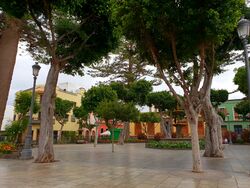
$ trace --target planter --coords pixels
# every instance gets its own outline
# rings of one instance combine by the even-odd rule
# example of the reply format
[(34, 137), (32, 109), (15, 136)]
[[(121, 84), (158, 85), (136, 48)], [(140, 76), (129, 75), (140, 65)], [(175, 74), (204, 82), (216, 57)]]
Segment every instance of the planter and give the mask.
[(18, 159), (19, 157), (19, 152), (17, 151), (13, 151), (10, 153), (0, 153), (0, 158), (3, 159)]

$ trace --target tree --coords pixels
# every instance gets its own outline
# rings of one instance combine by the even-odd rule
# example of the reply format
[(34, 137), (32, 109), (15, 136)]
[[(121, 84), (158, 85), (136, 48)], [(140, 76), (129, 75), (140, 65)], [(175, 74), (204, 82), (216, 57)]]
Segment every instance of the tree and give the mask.
[[(209, 102), (209, 93), (211, 86), (210, 78), (206, 68), (212, 65), (210, 69), (213, 76), (213, 65), (206, 62), (206, 55), (213, 54), (216, 48), (222, 44), (230, 35), (236, 26), (237, 22), (241, 15), (241, 9), (243, 2), (239, 0), (233, 0), (225, 2), (210, 2), (200, 3), (200, 1), (170, 1), (166, 2), (160, 1), (148, 1), (144, 0), (138, 1), (122, 1), (117, 2), (113, 1), (113, 19), (119, 23), (119, 30), (129, 39), (135, 41), (142, 54), (149, 59), (148, 61), (156, 66), (161, 77), (167, 85), (170, 91), (184, 110), (186, 114), (188, 122), (191, 128), (193, 167), (193, 171), (198, 172), (202, 171), (199, 146), (198, 141), (198, 115), (205, 100)], [(172, 85), (173, 82), (182, 88), (185, 97), (181, 98), (177, 95), (175, 88)]]
[[(117, 122), (118, 121), (117, 116), (120, 116), (117, 114), (121, 113), (121, 104), (117, 101), (109, 101), (105, 100), (101, 102), (100, 102), (97, 108), (96, 107), (96, 112), (98, 115), (100, 117), (104, 119), (108, 128), (111, 129), (112, 133), (112, 152), (114, 152), (114, 129)], [(111, 121), (111, 124), (108, 122)]]
[(17, 0), (10, 1), (6, 0), (1, 0), (0, 5), (0, 11), (1, 9), (0, 18), (0, 74), (0, 86), (1, 90), (0, 103), (0, 131), (1, 127), (5, 109), (12, 77), (13, 72), (16, 60), (16, 56), (17, 52), (18, 44), (20, 38), (23, 30), (24, 20), (23, 20), (27, 12), (26, 8), (23, 1)]
[(64, 100), (58, 97), (57, 97), (55, 101), (55, 115), (54, 115), (56, 120), (58, 121), (61, 126), (60, 131), (59, 129), (58, 141), (61, 141), (62, 132), (64, 125), (68, 120), (68, 113), (70, 112), (74, 105), (74, 102), (68, 100)]
[(209, 93), (210, 99), (207, 99), (203, 108), (204, 117), (206, 122), (205, 141), (206, 139), (205, 145), (205, 149), (204, 156), (207, 157), (223, 157), (223, 153), (222, 138), (221, 126), (223, 122), (223, 118), (218, 111), (218, 106), (222, 103), (228, 100), (228, 91), (226, 90), (214, 90), (212, 89)]
[(243, 116), (243, 120), (250, 119), (250, 101), (248, 100), (244, 100), (242, 101), (236, 105), (234, 109), (237, 113), (242, 115)]
[[(153, 106), (160, 111), (161, 122), (160, 124), (163, 131), (165, 135), (165, 137), (171, 138), (172, 115), (172, 113), (171, 113), (176, 107), (177, 103), (175, 99), (170, 93), (165, 91), (160, 91), (162, 92), (153, 92), (147, 95), (147, 105), (151, 107)], [(166, 128), (166, 123), (163, 116), (165, 111), (171, 112), (168, 114), (170, 117), (170, 122), (167, 123), (167, 127)]]
[(42, 99), (41, 116), (41, 125), (39, 141), (38, 156), (35, 162), (53, 162), (54, 160), (52, 126), (55, 102), (55, 91), (59, 73), (62, 72), (73, 75), (78, 74), (83, 76), (83, 67), (99, 60), (109, 52), (114, 46), (116, 39), (113, 34), (113, 28), (108, 18), (109, 10), (107, 6), (107, 2), (103, 0), (88, 1), (80, 1), (76, 0), (72, 1), (54, 1), (47, 0), (43, 1), (25, 1), (27, 4), (28, 10), (33, 21), (29, 22), (29, 32), (28, 48), (32, 55), (36, 60), (50, 64), (50, 69), (48, 74)]
[(134, 43), (131, 41), (122, 38), (118, 47), (114, 52), (114, 58), (110, 56), (106, 59), (104, 60), (100, 63), (96, 63), (91, 65), (91, 71), (90, 69), (88, 73), (92, 76), (95, 77), (102, 77), (106, 78), (109, 77), (108, 83), (113, 82), (118, 82), (116, 81), (126, 84), (124, 85), (129, 85), (133, 83), (138, 80), (145, 79), (145, 77), (149, 77), (154, 78), (151, 82), (154, 83), (159, 84), (159, 79), (157, 80), (154, 73), (153, 69), (148, 67), (148, 61), (147, 63), (145, 59), (142, 59), (136, 48)]
[[(32, 93), (29, 91), (20, 91), (22, 92), (18, 92), (16, 95), (15, 101), (14, 108), (15, 113), (18, 115), (18, 119), (21, 120), (25, 118), (30, 109), (32, 97)], [(36, 100), (34, 100), (34, 104), (33, 111), (34, 114), (38, 112), (40, 109), (40, 105), (38, 104)], [(36, 96), (35, 97), (36, 99)]]
[[(84, 98), (82, 98), (82, 103), (81, 107), (89, 113), (93, 113), (96, 119), (96, 109), (102, 101), (113, 101), (117, 100), (117, 95), (115, 91), (113, 91), (111, 87), (106, 85), (100, 84), (100, 85), (93, 87), (85, 93)], [(96, 130), (97, 129), (97, 125), (93, 125), (91, 123), (87, 123), (87, 120), (86, 123), (88, 129), (92, 129), (94, 127), (92, 126), (96, 126)], [(97, 136), (95, 136), (94, 146), (96, 146), (97, 142)], [(107, 127), (108, 126), (108, 122), (106, 122)], [(97, 135), (97, 132), (96, 133)]]
[(247, 82), (246, 83), (247, 77), (247, 72), (245, 67), (242, 67), (238, 68), (234, 78), (233, 80), (234, 84), (238, 85), (238, 90), (247, 96), (248, 91)]
[(129, 125), (131, 121), (138, 121), (139, 115), (139, 111), (135, 106), (133, 103), (122, 103), (119, 113), (117, 115), (117, 119), (121, 120), (122, 121), (124, 126), (121, 132), (120, 132), (118, 144), (124, 145), (124, 140), (126, 140), (129, 136)]
[[(127, 85), (126, 84), (119, 82), (111, 82), (110, 87), (117, 93), (118, 99), (126, 103), (131, 103), (136, 104), (141, 106), (146, 105), (146, 98), (148, 94), (152, 91), (152, 83), (149, 81), (143, 80), (139, 80), (134, 82)], [(124, 122), (124, 128), (122, 131), (122, 133), (120, 139), (121, 140), (120, 142), (122, 145), (124, 141), (122, 137), (124, 136), (124, 139), (127, 140), (129, 136), (129, 131), (130, 133), (128, 122)]]

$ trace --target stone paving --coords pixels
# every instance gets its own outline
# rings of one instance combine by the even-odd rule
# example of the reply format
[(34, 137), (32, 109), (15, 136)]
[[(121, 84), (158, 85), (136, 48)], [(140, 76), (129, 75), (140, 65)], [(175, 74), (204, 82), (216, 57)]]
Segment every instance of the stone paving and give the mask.
[[(187, 150), (164, 150), (148, 149), (144, 147), (144, 144), (126, 144), (122, 146), (116, 145), (114, 153), (111, 153), (111, 144), (101, 144), (94, 148), (92, 144), (80, 144), (78, 145), (58, 145), (54, 146), (56, 158), (60, 161), (49, 164), (41, 164), (33, 163), (33, 159), (28, 161), (0, 159), (0, 188), (51, 188), (90, 188), (109, 188), (113, 187), (126, 188), (222, 188), (250, 188), (250, 146), (245, 146), (235, 145), (225, 147), (225, 159), (207, 158), (202, 157), (204, 173), (191, 173), (192, 164), (191, 151)], [(36, 156), (36, 149), (34, 149), (34, 156)]]

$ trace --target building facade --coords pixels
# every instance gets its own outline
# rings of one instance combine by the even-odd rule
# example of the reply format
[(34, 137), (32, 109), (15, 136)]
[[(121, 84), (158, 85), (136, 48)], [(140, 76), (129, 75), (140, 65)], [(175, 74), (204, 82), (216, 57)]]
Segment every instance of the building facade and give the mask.
[[(58, 97), (62, 99), (67, 100), (74, 102), (74, 106), (80, 106), (81, 104), (81, 99), (84, 95), (85, 91), (82, 87), (75, 92), (67, 91), (66, 89), (62, 89), (58, 87), (56, 89), (56, 97)], [(32, 138), (34, 142), (37, 142), (39, 139), (41, 118), (41, 112), (40, 112), (36, 114), (33, 114), (32, 121)], [(64, 124), (62, 132), (67, 131), (73, 131), (78, 132), (79, 130), (79, 125), (76, 118), (74, 117), (73, 112), (73, 108), (69, 113), (68, 118), (65, 124)], [(38, 85), (35, 90), (36, 94), (36, 99), (39, 104), (41, 104), (42, 97), (44, 92), (44, 86), (42, 85)], [(57, 139), (61, 126), (54, 118), (53, 121), (53, 130), (54, 140), (58, 140)], [(28, 91), (32, 89), (28, 89), (24, 91)]]
[(237, 104), (243, 100), (241, 99), (235, 99), (233, 100), (229, 100), (223, 103), (218, 107), (219, 109), (219, 111), (223, 112), (225, 116), (225, 119), (222, 126), (222, 130), (223, 132), (227, 130), (228, 131), (234, 132), (238, 134), (239, 135), (242, 133), (243, 129), (250, 129), (250, 121), (245, 121), (243, 120), (241, 115), (236, 113), (234, 109)]

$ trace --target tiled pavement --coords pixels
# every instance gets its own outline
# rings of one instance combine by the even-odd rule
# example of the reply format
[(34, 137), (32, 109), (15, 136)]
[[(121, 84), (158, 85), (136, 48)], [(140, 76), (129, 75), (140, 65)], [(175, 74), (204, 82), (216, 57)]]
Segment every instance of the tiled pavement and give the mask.
[[(183, 151), (146, 149), (143, 144), (126, 144), (122, 146), (116, 145), (114, 153), (111, 153), (111, 144), (103, 144), (99, 145), (95, 148), (90, 144), (84, 144), (82, 145), (56, 145), (55, 148), (56, 159), (60, 161), (49, 164), (41, 164), (33, 163), (33, 160), (24, 161), (0, 159), (0, 188), (24, 188), (28, 187), (33, 188), (55, 188), (97, 188), (95, 187), (106, 188), (116, 187), (123, 188), (223, 188), (250, 188), (250, 146), (227, 146), (225, 150), (225, 159), (207, 158), (202, 157), (202, 161), (204, 173), (191, 173), (192, 164), (191, 151), (187, 150)], [(36, 156), (36, 148), (33, 155)]]

